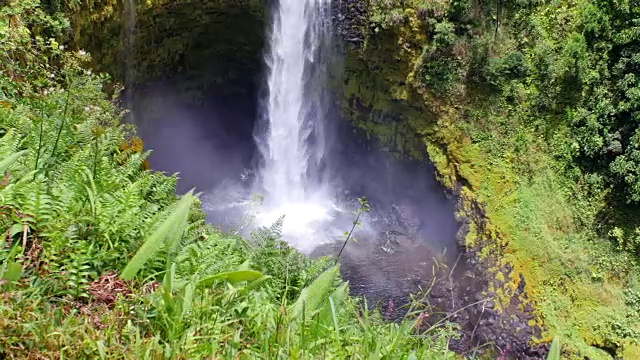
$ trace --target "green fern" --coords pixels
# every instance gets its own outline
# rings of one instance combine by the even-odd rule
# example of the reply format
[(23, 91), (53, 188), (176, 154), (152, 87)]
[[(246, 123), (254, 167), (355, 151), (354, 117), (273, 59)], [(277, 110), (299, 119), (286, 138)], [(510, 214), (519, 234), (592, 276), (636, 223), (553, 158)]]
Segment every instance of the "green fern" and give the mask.
[(270, 227), (269, 230), (271, 234), (273, 237), (278, 239), (282, 237), (282, 233), (285, 217), (285, 215), (281, 215)]
[(271, 241), (279, 241), (282, 237), (282, 231), (285, 219), (285, 215), (281, 215), (271, 226), (267, 227), (261, 227), (255, 230), (251, 235), (255, 246), (260, 247)]
[(0, 174), (4, 174), (14, 162), (23, 156), (27, 154), (27, 150), (22, 150), (24, 151), (17, 152), (10, 155), (1, 160), (0, 161)]
[(237, 268), (245, 259), (235, 239), (226, 238), (216, 233), (211, 233), (206, 240), (199, 241), (183, 246), (175, 258), (175, 261), (178, 265), (178, 273), (183, 277), (188, 277), (192, 275), (199, 277), (203, 277), (211, 275), (231, 269)]

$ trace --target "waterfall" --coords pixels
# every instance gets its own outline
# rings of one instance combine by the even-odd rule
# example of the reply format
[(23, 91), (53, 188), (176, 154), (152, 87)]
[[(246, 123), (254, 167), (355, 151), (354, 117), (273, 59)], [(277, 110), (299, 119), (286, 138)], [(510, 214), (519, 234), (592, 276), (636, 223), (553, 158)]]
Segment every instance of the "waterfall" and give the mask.
[(264, 103), (264, 121), (257, 139), (264, 162), (259, 175), (259, 184), (263, 193), (266, 210), (262, 215), (262, 220), (270, 222), (285, 214), (284, 234), (307, 238), (295, 241), (295, 246), (304, 249), (313, 247), (307, 235), (315, 230), (313, 225), (328, 219), (331, 207), (331, 195), (321, 170), (326, 145), (324, 119), (326, 108), (324, 96), (326, 89), (327, 55), (331, 29), (330, 0), (279, 0), (273, 12), (268, 52), (264, 59), (268, 67), (268, 96)]
[(134, 51), (137, 22), (136, 5), (134, 0), (126, 0), (124, 4), (125, 23), (124, 30), (124, 74), (125, 96), (124, 101), (126, 106), (130, 112), (130, 116), (132, 123), (134, 120), (134, 105), (132, 88), (134, 83), (135, 57)]

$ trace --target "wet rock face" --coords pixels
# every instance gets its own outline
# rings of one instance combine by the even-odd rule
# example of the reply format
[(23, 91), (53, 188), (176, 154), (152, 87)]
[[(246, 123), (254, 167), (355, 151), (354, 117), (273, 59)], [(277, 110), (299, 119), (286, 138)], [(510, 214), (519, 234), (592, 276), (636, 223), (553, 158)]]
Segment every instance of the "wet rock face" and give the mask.
[[(458, 220), (462, 223), (458, 236), (458, 242), (465, 246), (463, 258), (464, 273), (448, 286), (436, 286), (431, 295), (432, 304), (442, 309), (451, 316), (451, 320), (457, 322), (462, 328), (462, 337), (451, 344), (452, 349), (460, 353), (475, 351), (479, 354), (492, 354), (499, 359), (545, 359), (548, 352), (548, 345), (532, 345), (533, 340), (541, 336), (542, 330), (538, 323), (534, 307), (525, 291), (526, 278), (520, 273), (516, 273), (510, 265), (501, 261), (501, 254), (494, 244), (504, 243), (500, 235), (487, 230), (488, 222), (482, 206), (469, 197), (463, 186), (458, 183), (455, 194), (458, 200), (457, 207)], [(490, 255), (484, 255), (486, 248), (491, 248)], [(468, 241), (469, 236), (474, 237), (473, 241)], [(471, 234), (472, 228), (477, 230)]]
[(363, 44), (365, 40), (368, 23), (368, 2), (360, 0), (340, 0), (337, 5), (334, 3), (334, 23), (338, 32), (343, 40), (347, 43), (359, 46)]
[[(108, 12), (100, 7), (73, 12), (71, 16), (74, 29), (73, 46), (90, 51), (96, 70), (109, 73), (116, 81), (122, 83), (126, 80), (128, 85), (158, 80), (176, 79), (180, 75), (183, 84), (190, 84), (179, 91), (205, 91), (221, 94), (255, 94), (261, 78), (263, 63), (262, 59), (265, 36), (267, 13), (272, 0), (174, 0), (120, 1), (108, 0)], [(130, 14), (126, 4), (135, 3), (135, 14)], [(132, 68), (127, 68), (128, 63), (133, 64)]]

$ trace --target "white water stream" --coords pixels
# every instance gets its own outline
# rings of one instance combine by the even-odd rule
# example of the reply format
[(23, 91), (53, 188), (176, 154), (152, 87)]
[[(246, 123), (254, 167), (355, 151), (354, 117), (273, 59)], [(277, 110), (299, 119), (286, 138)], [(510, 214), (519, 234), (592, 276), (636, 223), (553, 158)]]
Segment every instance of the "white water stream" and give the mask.
[(135, 123), (134, 114), (135, 113), (132, 88), (134, 82), (135, 42), (137, 22), (137, 17), (135, 0), (128, 0), (124, 2), (125, 18), (124, 49), (124, 82), (126, 91), (124, 101), (130, 113), (131, 121)]
[(283, 233), (286, 240), (302, 251), (312, 250), (317, 244), (319, 226), (330, 219), (333, 208), (331, 201), (332, 194), (320, 170), (326, 144), (324, 129), (323, 89), (325, 85), (326, 64), (322, 56), (330, 36), (330, 0), (279, 0), (273, 13), (269, 42), (270, 47), (265, 60), (268, 67), (268, 98), (265, 102), (263, 131), (257, 133), (257, 141), (265, 163), (259, 171), (258, 186), (264, 197), (264, 204), (257, 217), (259, 225), (268, 225), (284, 214), (285, 218)]

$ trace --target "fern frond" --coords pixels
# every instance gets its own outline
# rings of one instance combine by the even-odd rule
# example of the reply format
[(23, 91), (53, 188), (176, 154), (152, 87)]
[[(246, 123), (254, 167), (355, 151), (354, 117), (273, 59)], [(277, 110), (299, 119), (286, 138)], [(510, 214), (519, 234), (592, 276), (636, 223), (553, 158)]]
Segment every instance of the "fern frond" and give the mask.
[(267, 243), (271, 242), (278, 241), (282, 238), (282, 231), (284, 223), (285, 215), (283, 215), (269, 227), (261, 227), (255, 230), (251, 235), (253, 242), (254, 246), (259, 247), (264, 247)]
[(1, 160), (0, 161), (0, 174), (4, 174), (10, 167), (14, 162), (23, 156), (27, 154), (27, 150), (22, 150), (22, 151), (14, 153), (8, 156)]
[(10, 128), (7, 132), (0, 140), (0, 156), (4, 157), (19, 151), (22, 141), (22, 136), (14, 128)]
[(275, 238), (278, 239), (282, 237), (282, 231), (284, 223), (285, 217), (284, 213), (283, 216), (282, 214), (278, 219), (278, 220), (271, 225), (270, 230), (271, 235)]

